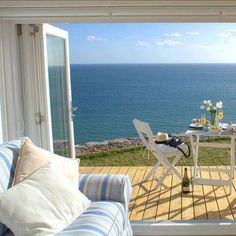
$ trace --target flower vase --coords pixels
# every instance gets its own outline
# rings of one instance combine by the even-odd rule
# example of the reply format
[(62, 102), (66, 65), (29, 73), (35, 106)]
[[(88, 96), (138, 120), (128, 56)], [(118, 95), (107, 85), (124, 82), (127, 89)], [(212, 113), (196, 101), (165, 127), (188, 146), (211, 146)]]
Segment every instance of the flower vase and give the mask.
[(210, 125), (213, 126), (218, 126), (217, 112), (215, 110), (214, 112), (210, 112)]

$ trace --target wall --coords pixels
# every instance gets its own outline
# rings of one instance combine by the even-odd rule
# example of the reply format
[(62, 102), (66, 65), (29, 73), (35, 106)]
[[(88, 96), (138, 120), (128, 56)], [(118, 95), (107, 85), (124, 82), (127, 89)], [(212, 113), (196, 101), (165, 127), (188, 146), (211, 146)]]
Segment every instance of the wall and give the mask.
[[(1, 112), (1, 106), (0, 108), (0, 143), (4, 142), (3, 141), (2, 132), (2, 125)], [(1, 99), (1, 98), (0, 97), (0, 99)], [(0, 103), (1, 103), (1, 102), (0, 101)]]

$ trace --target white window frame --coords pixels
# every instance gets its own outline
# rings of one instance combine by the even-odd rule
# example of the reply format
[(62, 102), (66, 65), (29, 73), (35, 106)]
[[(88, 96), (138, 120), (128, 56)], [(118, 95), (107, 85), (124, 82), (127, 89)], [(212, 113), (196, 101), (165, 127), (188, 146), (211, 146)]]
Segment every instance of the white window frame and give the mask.
[[(70, 78), (69, 54), (68, 45), (68, 33), (65, 31), (51, 25), (45, 24), (23, 24), (21, 28), (21, 36), (19, 36), (20, 46), (21, 65), (23, 102), (24, 108), (25, 131), (24, 135), (30, 137), (35, 144), (43, 148), (52, 152), (54, 151), (53, 144), (53, 137), (51, 117), (50, 93), (49, 88), (48, 68), (47, 55), (47, 43), (46, 37), (48, 34), (62, 38), (65, 43), (66, 54), (65, 54), (67, 78)], [(72, 116), (71, 103), (71, 90), (70, 81), (67, 79), (67, 91), (69, 112), (68, 116), (70, 117), (69, 121), (70, 143), (70, 157), (75, 159), (74, 137)], [(39, 124), (36, 120), (38, 120), (37, 114), (40, 114), (44, 117), (43, 122)], [(33, 99), (38, 98), (40, 99)]]
[[(13, 1), (0, 1), (0, 17), (3, 19), (14, 20), (19, 23), (59, 23), (72, 22), (76, 23), (101, 22), (208, 22), (236, 22), (236, 2), (227, 0), (214, 0), (196, 1), (192, 0), (186, 1), (176, 0), (160, 1), (162, 0), (150, 1), (115, 1), (117, 0), (109, 1), (94, 0), (92, 1), (43, 1), (43, 7), (41, 1)], [(136, 221), (131, 223), (135, 235), (235, 235), (236, 229), (236, 221), (205, 221), (201, 222), (197, 221), (189, 221), (147, 222), (143, 221), (139, 222)], [(1, 60), (2, 55), (0, 55)]]
[(67, 81), (66, 86), (67, 86), (66, 90), (67, 94), (67, 107), (69, 108), (68, 115), (68, 119), (69, 125), (68, 123), (69, 130), (70, 152), (71, 158), (75, 158), (74, 136), (74, 132), (72, 115), (72, 96), (71, 92), (70, 73), (69, 49), (68, 34), (67, 32), (63, 30), (48, 24), (41, 24), (43, 25), (39, 25), (39, 32), (43, 34), (44, 65), (45, 66), (44, 71), (46, 72), (45, 75), (44, 86), (45, 98), (48, 98), (41, 101), (42, 102), (41, 107), (43, 107), (44, 111), (44, 113), (47, 117), (48, 122), (47, 123), (44, 132), (48, 134), (47, 135), (49, 138), (50, 145), (50, 149), (53, 153), (53, 134), (52, 130), (51, 111), (50, 99), (49, 82), (48, 72), (47, 47), (47, 35), (49, 35), (62, 38), (64, 40), (65, 46), (65, 53), (66, 69), (66, 73)]

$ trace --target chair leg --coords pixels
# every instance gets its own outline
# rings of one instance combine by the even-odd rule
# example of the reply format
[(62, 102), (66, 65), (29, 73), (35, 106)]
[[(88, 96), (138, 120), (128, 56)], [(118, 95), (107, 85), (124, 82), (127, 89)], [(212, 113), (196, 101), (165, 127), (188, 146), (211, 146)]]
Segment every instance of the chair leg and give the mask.
[(150, 158), (150, 153), (149, 149), (145, 148), (143, 154), (143, 158), (145, 157), (146, 151), (147, 153), (148, 161)]
[(178, 177), (181, 182), (182, 180), (182, 178), (180, 174), (175, 167), (176, 163), (180, 160), (181, 156), (177, 156), (173, 161), (171, 164), (171, 168), (174, 174)]
[(191, 181), (192, 185), (192, 192), (194, 192), (195, 186), (194, 178), (193, 177)]
[(151, 176), (155, 174), (156, 169), (162, 164), (164, 169), (164, 173), (159, 179), (155, 187), (155, 188), (159, 188), (167, 175), (169, 175), (171, 172), (176, 175), (179, 180), (182, 181), (181, 175), (180, 174), (175, 167), (176, 163), (178, 162), (182, 155), (176, 155), (172, 162), (170, 162), (167, 158), (163, 158), (159, 159), (148, 174), (144, 179), (144, 181), (148, 180)]
[(182, 178), (179, 172), (173, 167), (172, 169), (171, 167), (172, 172), (177, 176), (181, 183), (182, 179)]
[(147, 148), (145, 147), (143, 154), (143, 159), (145, 156), (145, 155)]
[(166, 177), (169, 173), (170, 173), (171, 169), (170, 167), (169, 170), (168, 168), (163, 176), (161, 176), (161, 177), (155, 187), (155, 188), (159, 188)]
[(158, 160), (149, 173), (144, 179), (145, 181), (149, 179), (155, 172), (158, 167), (159, 165), (160, 167), (161, 161)]
[(178, 154), (172, 162), (171, 164), (170, 161), (167, 159), (165, 159), (165, 166), (166, 168), (171, 170), (173, 174), (175, 174), (181, 182), (182, 180), (182, 178), (180, 174), (176, 169), (175, 167), (176, 163), (180, 160), (181, 156), (179, 155)]

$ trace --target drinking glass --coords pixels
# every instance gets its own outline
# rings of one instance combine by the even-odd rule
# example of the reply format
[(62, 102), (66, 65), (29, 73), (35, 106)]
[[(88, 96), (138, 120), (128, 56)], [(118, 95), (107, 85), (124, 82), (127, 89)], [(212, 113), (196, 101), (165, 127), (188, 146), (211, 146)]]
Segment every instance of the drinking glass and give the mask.
[(200, 121), (201, 125), (205, 126), (206, 122), (206, 118), (205, 114), (202, 114), (201, 116), (201, 120)]
[(218, 115), (219, 123), (221, 123), (221, 121), (223, 118), (224, 117), (223, 110), (219, 110)]

